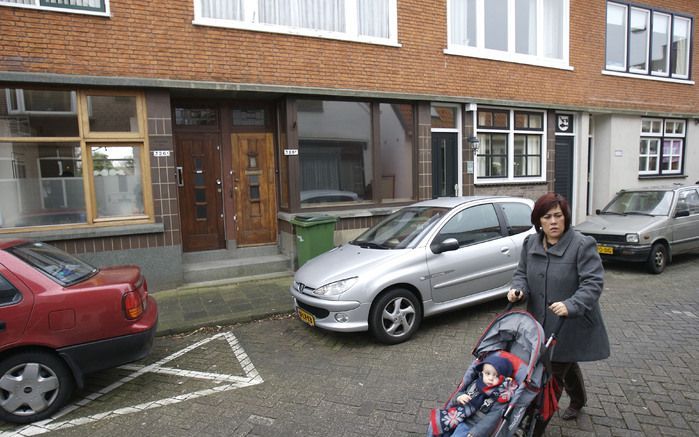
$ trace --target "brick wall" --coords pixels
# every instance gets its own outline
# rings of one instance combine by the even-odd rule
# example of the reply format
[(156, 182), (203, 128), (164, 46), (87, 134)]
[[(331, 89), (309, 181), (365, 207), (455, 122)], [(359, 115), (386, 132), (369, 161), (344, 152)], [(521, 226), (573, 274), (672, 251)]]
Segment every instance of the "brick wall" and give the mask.
[[(44, 72), (79, 75), (117, 76), (346, 89), (439, 95), (456, 97), (530, 102), (545, 107), (553, 105), (696, 113), (699, 101), (695, 87), (681, 84), (623, 78), (600, 75), (604, 65), (605, 0), (571, 1), (570, 57), (573, 70), (569, 71), (449, 55), (443, 53), (446, 43), (446, 13), (444, 0), (402, 0), (398, 2), (398, 30), (400, 47), (393, 47), (193, 25), (193, 0), (176, 2), (125, 0), (111, 3), (112, 17), (106, 18), (5, 7), (0, 7), (3, 37), (0, 41), (0, 71)], [(656, 0), (651, 3), (657, 8), (698, 16), (699, 2), (688, 0)], [(693, 69), (697, 69), (699, 56), (692, 56)], [(694, 45), (696, 53), (698, 29), (695, 22)]]

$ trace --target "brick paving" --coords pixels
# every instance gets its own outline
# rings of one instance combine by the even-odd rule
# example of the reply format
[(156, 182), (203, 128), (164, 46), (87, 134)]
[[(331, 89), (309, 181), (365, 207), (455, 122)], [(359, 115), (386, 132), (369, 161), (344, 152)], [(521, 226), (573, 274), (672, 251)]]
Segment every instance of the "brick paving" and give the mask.
[[(232, 332), (261, 376), (263, 383), (152, 408), (51, 432), (50, 436), (130, 436), (134, 435), (203, 436), (424, 436), (429, 410), (445, 401), (458, 382), (471, 359), (469, 354), (479, 336), (492, 318), (504, 308), (504, 302), (493, 302), (426, 320), (413, 340), (391, 347), (375, 344), (365, 333), (343, 334), (326, 332), (308, 327), (292, 316), (282, 316), (226, 326), (194, 330), (158, 337), (152, 356), (137, 365), (149, 365), (187, 346), (218, 333)], [(611, 359), (583, 365), (590, 401), (577, 421), (566, 422), (554, 417), (546, 433), (550, 436), (699, 436), (699, 377), (696, 372), (699, 347), (699, 256), (678, 257), (663, 275), (648, 275), (635, 266), (609, 265), (601, 303), (612, 346)], [(92, 414), (218, 386), (222, 383), (189, 378), (181, 374), (146, 374), (90, 406)], [(234, 359), (226, 342), (218, 338), (168, 363), (173, 368), (202, 372), (237, 374), (245, 367)], [(105, 387), (122, 376), (123, 369), (92, 376), (91, 388)], [(264, 300), (255, 290), (272, 290), (270, 283), (242, 286), (249, 295)], [(285, 279), (277, 283), (278, 298), (287, 300)], [(202, 311), (191, 312), (199, 315), (189, 323), (199, 326)], [(200, 290), (198, 300), (205, 303), (208, 290)], [(161, 311), (175, 304), (162, 302)], [(77, 410), (71, 414), (77, 417), (85, 413)], [(215, 301), (220, 308), (226, 298)], [(163, 314), (164, 321), (174, 316)], [(0, 432), (13, 428), (4, 426)]]

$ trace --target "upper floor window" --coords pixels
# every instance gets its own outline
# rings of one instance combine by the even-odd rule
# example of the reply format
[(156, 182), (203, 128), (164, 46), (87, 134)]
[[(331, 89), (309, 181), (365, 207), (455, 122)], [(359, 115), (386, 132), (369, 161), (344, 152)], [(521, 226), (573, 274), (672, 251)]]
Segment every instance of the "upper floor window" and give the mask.
[(195, 12), (195, 24), (207, 25), (273, 32), (384, 44), (397, 44), (397, 0), (194, 0)]
[(83, 13), (97, 15), (109, 15), (109, 0), (0, 0), (0, 5), (42, 9), (65, 12)]
[(446, 53), (569, 69), (568, 58), (569, 0), (448, 0), (448, 46)]
[(607, 2), (606, 44), (606, 69), (610, 70), (636, 74), (679, 79), (689, 79), (689, 68), (691, 44), (692, 22), (690, 18), (671, 13), (613, 2)]
[(639, 158), (639, 176), (655, 176), (675, 174), (681, 174), (683, 169), (684, 149), (686, 133), (686, 120), (670, 119), (642, 118), (641, 123)]
[(477, 134), (480, 144), (476, 160), (476, 182), (494, 181), (541, 181), (545, 172), (544, 166), (545, 148), (545, 113), (541, 111), (522, 111), (486, 108), (479, 108), (477, 112)]

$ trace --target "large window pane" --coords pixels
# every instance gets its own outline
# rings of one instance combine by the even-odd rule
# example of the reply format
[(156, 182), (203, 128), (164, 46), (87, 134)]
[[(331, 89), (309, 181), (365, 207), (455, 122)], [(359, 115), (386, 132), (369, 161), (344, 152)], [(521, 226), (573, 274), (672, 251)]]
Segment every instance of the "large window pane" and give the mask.
[(2, 142), (0, 146), (0, 190), (2, 197), (0, 204), (0, 228), (51, 225), (74, 223), (82, 223), (86, 221), (80, 147), (78, 143), (34, 143)]
[(479, 153), (477, 157), (478, 177), (507, 177), (507, 142), (508, 134), (479, 134), (480, 144), (481, 144)]
[(371, 104), (363, 102), (321, 101), (302, 100), (298, 102), (298, 115), (299, 157), (301, 176), (301, 204), (307, 206), (318, 203), (337, 202), (350, 202), (373, 198), (373, 188)]
[(548, 58), (561, 59), (563, 58), (564, 19), (563, 2), (559, 0), (544, 0), (544, 24), (544, 38), (543, 42), (544, 46), (544, 56)]
[(515, 4), (515, 48), (517, 53), (535, 55), (537, 47), (537, 15), (536, 0), (518, 0)]
[(690, 32), (691, 24), (689, 20), (681, 17), (675, 17), (674, 20), (672, 46), (673, 55), (672, 60), (672, 76), (688, 77), (689, 61)]
[(489, 0), (484, 3), (485, 27), (485, 48), (495, 50), (508, 51), (508, 17), (507, 13), (508, 9), (508, 0)]
[(244, 19), (244, 0), (201, 0), (201, 13), (203, 17), (209, 18), (233, 20), (237, 20), (239, 21)]
[(670, 16), (668, 15), (657, 13), (653, 13), (653, 31), (651, 57), (651, 71), (655, 73), (660, 73), (667, 74), (669, 69), (669, 56), (670, 34)]
[(75, 137), (79, 135), (76, 107), (76, 93), (71, 91), (39, 90), (0, 88), (0, 137)]
[(450, 5), (452, 9), (449, 11), (450, 21), (451, 44), (476, 47), (477, 24), (476, 17), (476, 0), (453, 0)]
[(138, 215), (144, 214), (141, 162), (141, 147), (133, 146), (91, 146), (91, 152), (93, 163), (93, 176), (95, 191), (95, 197), (98, 218), (105, 218)]
[(345, 15), (344, 0), (259, 0), (259, 19), (260, 23), (280, 25), (310, 29), (340, 32), (345, 32)]
[(630, 70), (633, 72), (639, 72), (643, 73), (647, 72), (648, 48), (649, 29), (650, 11), (633, 8), (631, 9), (630, 24), (629, 57)]
[(606, 67), (612, 69), (626, 69), (626, 6), (611, 3), (607, 3), (606, 48)]
[(381, 103), (380, 108), (380, 135), (381, 173), (381, 196), (384, 201), (404, 201), (413, 199), (413, 148), (414, 138), (413, 107), (409, 104), (393, 104)]
[(389, 23), (389, 0), (358, 0), (358, 26), (360, 35), (384, 38), (389, 38), (390, 34)]
[(137, 101), (136, 96), (94, 96), (87, 96), (89, 119), (89, 127), (91, 132), (140, 132), (137, 114)]

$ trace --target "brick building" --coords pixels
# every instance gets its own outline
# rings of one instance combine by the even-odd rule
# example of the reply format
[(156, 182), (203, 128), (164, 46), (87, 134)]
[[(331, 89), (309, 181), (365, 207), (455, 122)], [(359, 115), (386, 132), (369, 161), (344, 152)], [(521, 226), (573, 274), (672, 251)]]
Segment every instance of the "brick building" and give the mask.
[[(288, 269), (295, 250), (292, 220), (298, 214), (324, 213), (338, 217), (335, 240), (344, 242), (400, 205), (436, 196), (502, 193), (534, 198), (551, 189), (569, 196), (578, 223), (622, 188), (699, 181), (699, 96), (694, 83), (697, 3), (689, 0), (654, 0), (650, 3), (596, 0), (444, 0), (187, 0), (178, 2), (86, 0), (0, 0), (0, 236), (20, 236), (47, 240), (98, 264), (132, 261), (141, 265), (156, 290), (188, 282), (256, 272), (252, 260)], [(216, 271), (202, 267), (228, 258), (241, 269)]]

